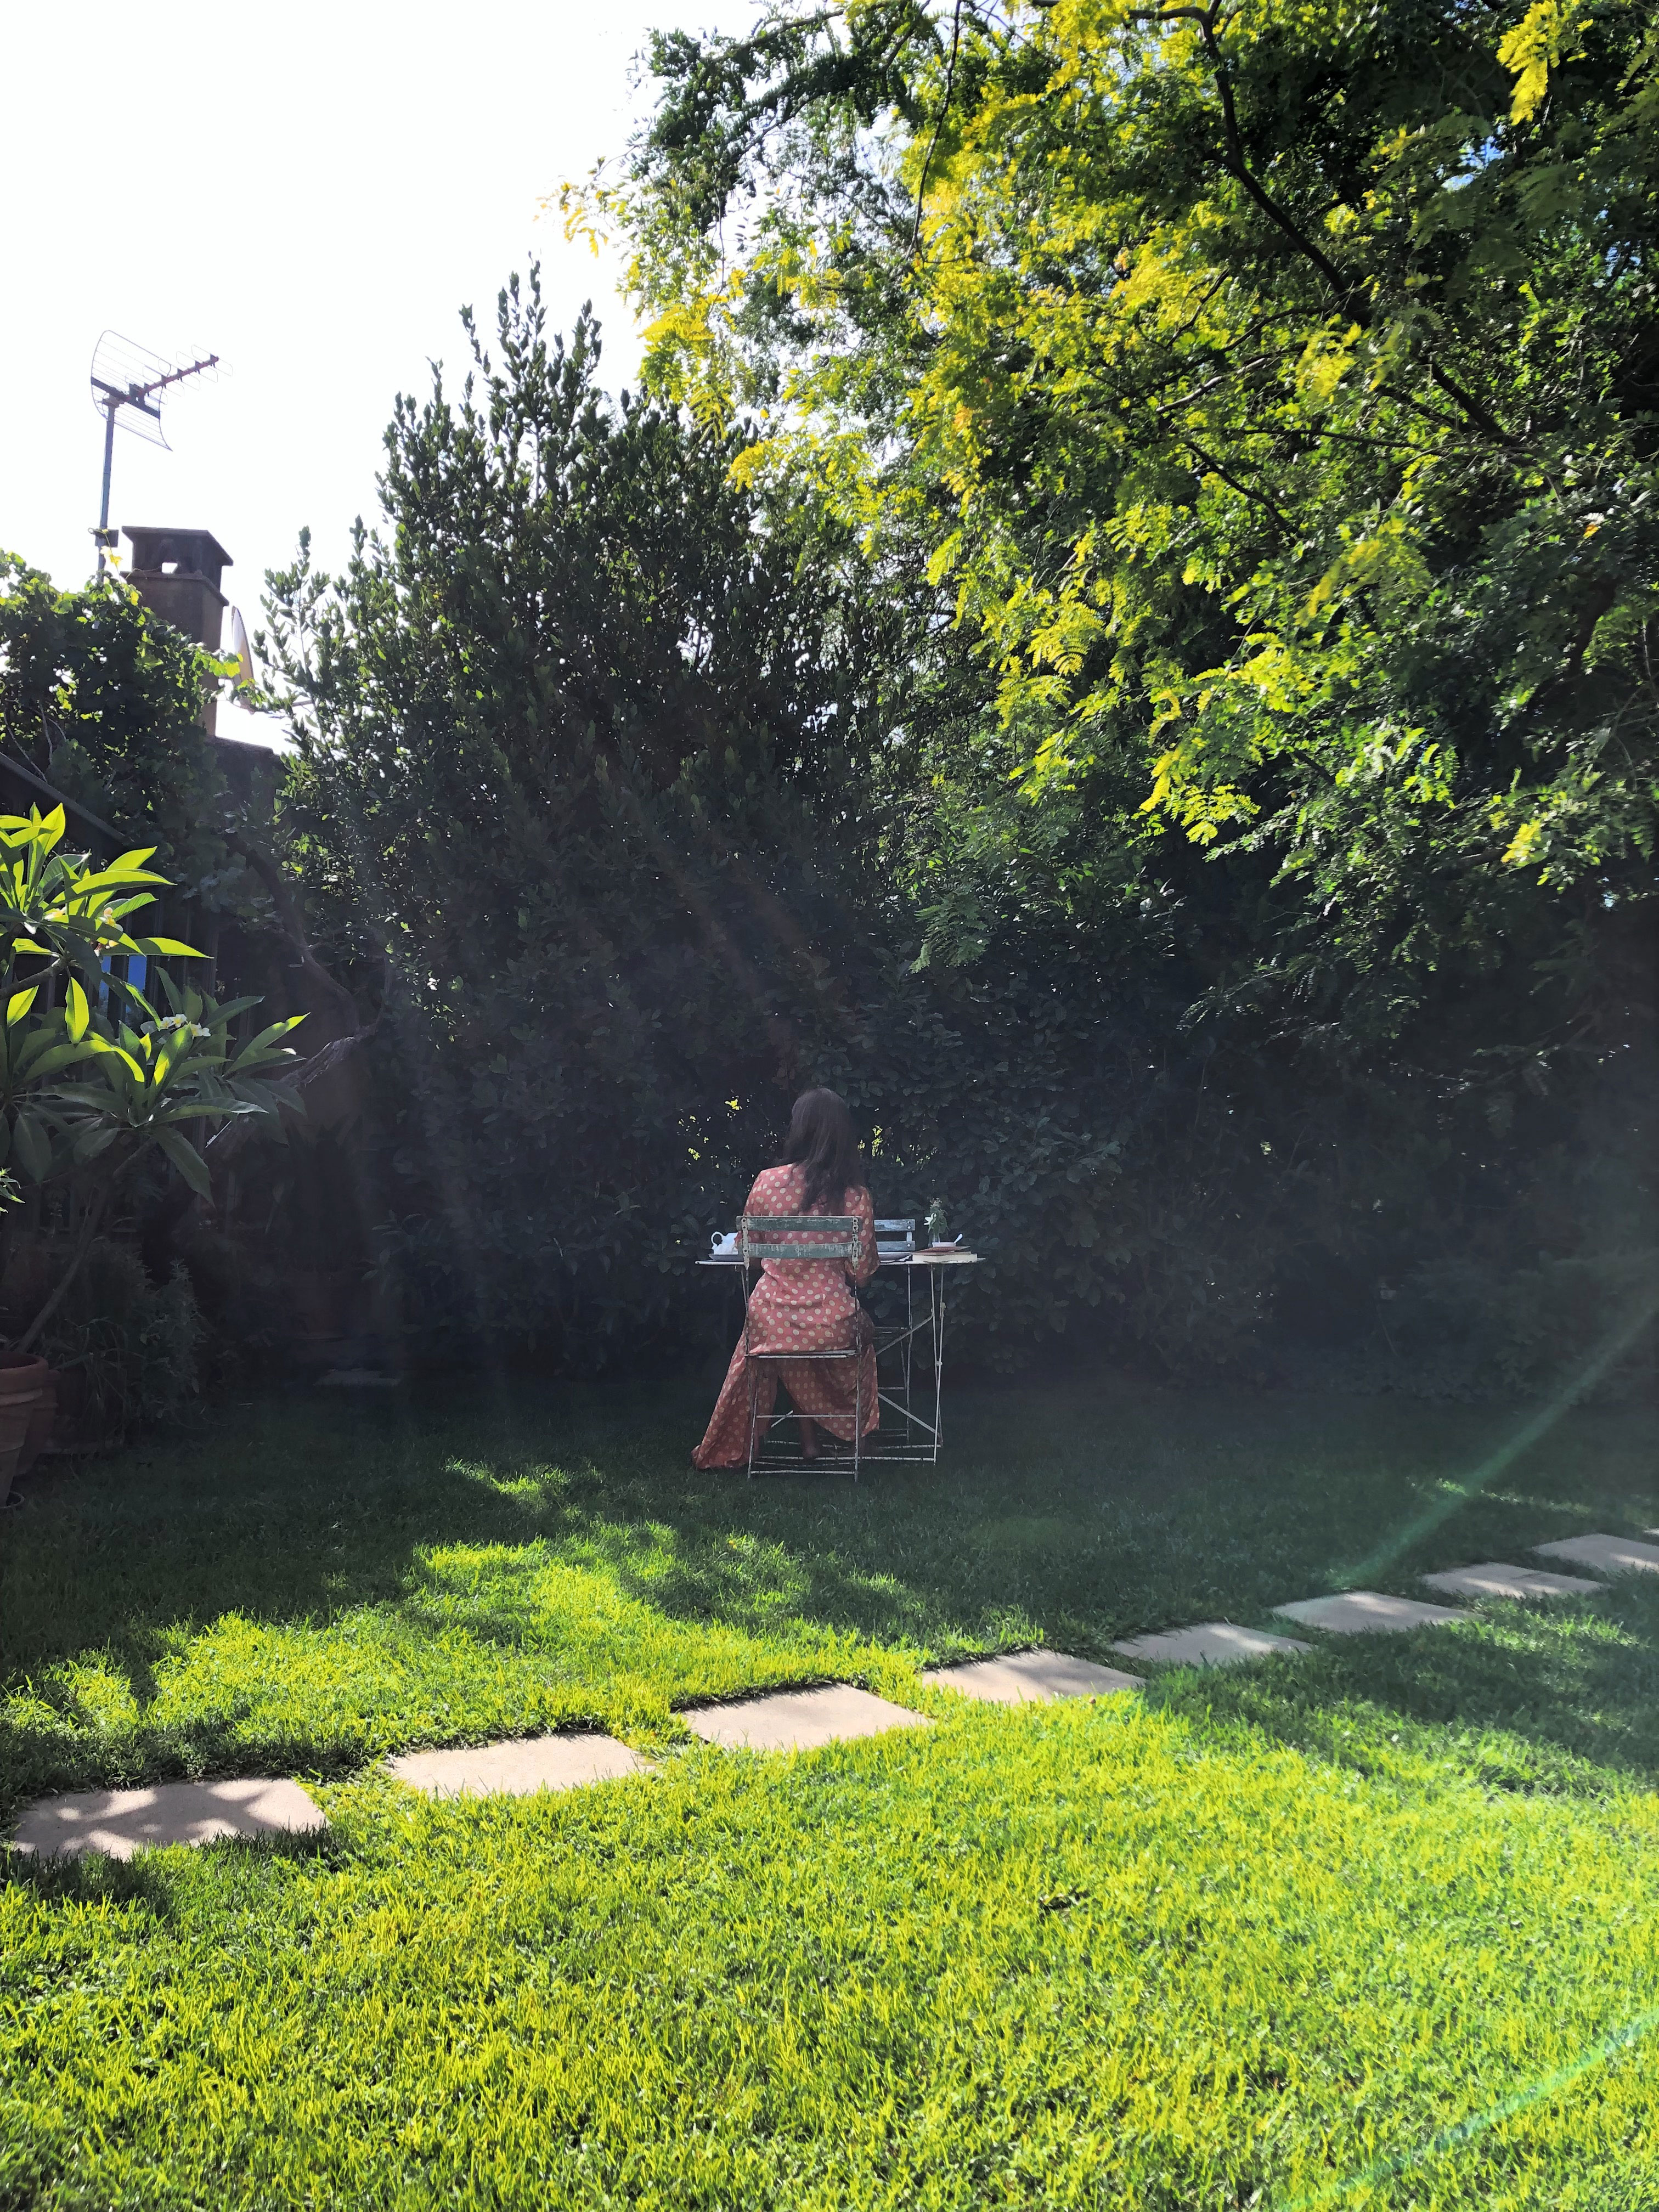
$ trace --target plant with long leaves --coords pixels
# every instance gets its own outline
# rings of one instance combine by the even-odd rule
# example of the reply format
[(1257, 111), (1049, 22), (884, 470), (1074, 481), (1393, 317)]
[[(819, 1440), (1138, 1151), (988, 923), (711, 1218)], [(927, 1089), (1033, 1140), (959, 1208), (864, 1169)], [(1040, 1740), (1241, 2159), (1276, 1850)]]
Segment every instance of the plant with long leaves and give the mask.
[[(259, 1000), (252, 996), (225, 1002), (176, 982), (156, 962), (203, 958), (198, 949), (168, 936), (134, 934), (129, 925), (168, 880), (147, 866), (151, 850), (129, 851), (102, 866), (61, 847), (66, 827), (63, 808), (0, 819), (0, 926), (5, 928), (4, 1024), (0, 1032), (0, 1164), (18, 1183), (70, 1187), (77, 1230), (68, 1267), (14, 1349), (28, 1348), (72, 1282), (120, 1181), (158, 1150), (198, 1193), (209, 1194), (209, 1170), (185, 1133), (187, 1125), (259, 1116), (280, 1135), (280, 1107), (304, 1111), (297, 1093), (285, 1079), (297, 1056), (283, 1041), (304, 1017), (283, 1018), (238, 1043), (231, 1027)], [(149, 996), (132, 971), (137, 961), (160, 988)]]

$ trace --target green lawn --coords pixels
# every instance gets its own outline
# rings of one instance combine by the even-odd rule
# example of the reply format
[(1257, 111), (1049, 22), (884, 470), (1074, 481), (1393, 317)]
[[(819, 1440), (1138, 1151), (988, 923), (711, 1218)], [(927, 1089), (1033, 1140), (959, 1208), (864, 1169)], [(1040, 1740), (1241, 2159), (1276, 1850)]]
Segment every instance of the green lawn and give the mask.
[[(370, 1405), (325, 1395), (219, 1408), (202, 1432), (55, 1480), (0, 1528), (0, 1814), (46, 1790), (211, 1772), (293, 1772), (314, 1782), (333, 1825), (322, 1839), (48, 1869), (13, 1861), (0, 1892), (0, 2207), (1607, 2207), (1659, 2205), (1659, 1592), (1630, 1585), (1563, 1608), (1489, 1607), (1457, 1629), (1324, 1644), (1308, 1658), (1219, 1676), (1154, 1672), (1146, 1697), (1000, 1712), (926, 1691), (915, 1670), (941, 1656), (1040, 1641), (1104, 1656), (1113, 1637), (1219, 1613), (1243, 1621), (1348, 1578), (1412, 1593), (1414, 1573), (1575, 1532), (1659, 1525), (1650, 1423), (1638, 1413), (1577, 1411), (1506, 1463), (1519, 1413), (1121, 1387), (957, 1395), (951, 1455), (941, 1468), (748, 1483), (689, 1468), (702, 1395), (639, 1389)], [(562, 1798), (429, 1806), (375, 1771), (382, 1751), (596, 1722), (659, 1756), (661, 1772)], [(713, 1753), (687, 1738), (676, 1709), (712, 1695), (830, 1676), (862, 1680), (938, 1723), (793, 1759)]]

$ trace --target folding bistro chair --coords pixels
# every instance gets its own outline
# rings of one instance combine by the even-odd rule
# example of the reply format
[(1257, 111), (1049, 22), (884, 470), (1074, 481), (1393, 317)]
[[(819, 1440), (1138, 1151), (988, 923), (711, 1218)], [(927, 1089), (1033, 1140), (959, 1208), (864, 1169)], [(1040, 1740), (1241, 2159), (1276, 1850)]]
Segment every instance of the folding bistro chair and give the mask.
[[(861, 1456), (864, 1407), (862, 1352), (856, 1313), (851, 1347), (800, 1348), (781, 1351), (756, 1348), (751, 1336), (750, 1265), (769, 1258), (856, 1263), (862, 1251), (859, 1218), (813, 1215), (774, 1217), (744, 1215), (739, 1218), (738, 1238), (744, 1302), (744, 1340), (745, 1370), (750, 1376), (749, 1477), (753, 1478), (757, 1461), (758, 1397), (761, 1369), (806, 1360), (854, 1360), (855, 1365), (854, 1430), (851, 1465), (856, 1484)], [(809, 1418), (793, 1407), (788, 1414), (772, 1413), (767, 1420), (767, 1431), (781, 1419)]]

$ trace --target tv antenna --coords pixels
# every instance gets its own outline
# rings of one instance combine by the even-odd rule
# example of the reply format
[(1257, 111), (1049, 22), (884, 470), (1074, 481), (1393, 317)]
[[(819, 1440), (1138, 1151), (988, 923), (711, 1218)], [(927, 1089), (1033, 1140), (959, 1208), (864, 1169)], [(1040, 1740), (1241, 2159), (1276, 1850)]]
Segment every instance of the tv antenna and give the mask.
[(168, 362), (107, 329), (98, 341), (90, 368), (92, 404), (106, 422), (100, 523), (94, 533), (98, 550), (97, 574), (101, 578), (117, 534), (108, 527), (114, 434), (118, 423), (147, 441), (168, 449), (161, 422), (163, 394), (189, 379), (207, 376), (219, 369), (219, 356), (214, 353), (185, 362)]

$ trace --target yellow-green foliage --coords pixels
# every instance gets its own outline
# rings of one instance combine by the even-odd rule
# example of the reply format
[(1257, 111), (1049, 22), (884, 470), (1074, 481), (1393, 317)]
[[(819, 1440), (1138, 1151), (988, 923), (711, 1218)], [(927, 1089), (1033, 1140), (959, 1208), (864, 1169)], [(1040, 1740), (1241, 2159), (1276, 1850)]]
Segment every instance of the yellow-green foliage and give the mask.
[[(1361, 795), (1329, 805), (1328, 781), (1382, 729), (1456, 747), (1463, 776), (1401, 809), (1425, 847), (1466, 835), (1477, 873), (1526, 868), (1547, 884), (1651, 845), (1652, 678), (1621, 641), (1646, 621), (1650, 575), (1653, 222), (1658, 48), (1650, 9), (1569, 0), (1379, 8), (1368, 0), (1143, 6), (1128, 0), (1027, 0), (940, 9), (866, 0), (832, 9), (782, 0), (748, 39), (663, 37), (652, 56), (661, 104), (623, 172), (565, 197), (572, 221), (621, 233), (647, 328), (647, 374), (713, 413), (746, 404), (768, 434), (744, 461), (827, 500), (889, 565), (919, 540), (980, 650), (1026, 795), (1103, 791), (1105, 765), (1139, 755), (1149, 814), (1206, 844), (1273, 819), (1273, 842), (1306, 859), (1345, 842)], [(1605, 733), (1618, 726), (1633, 750), (1613, 765)]]

